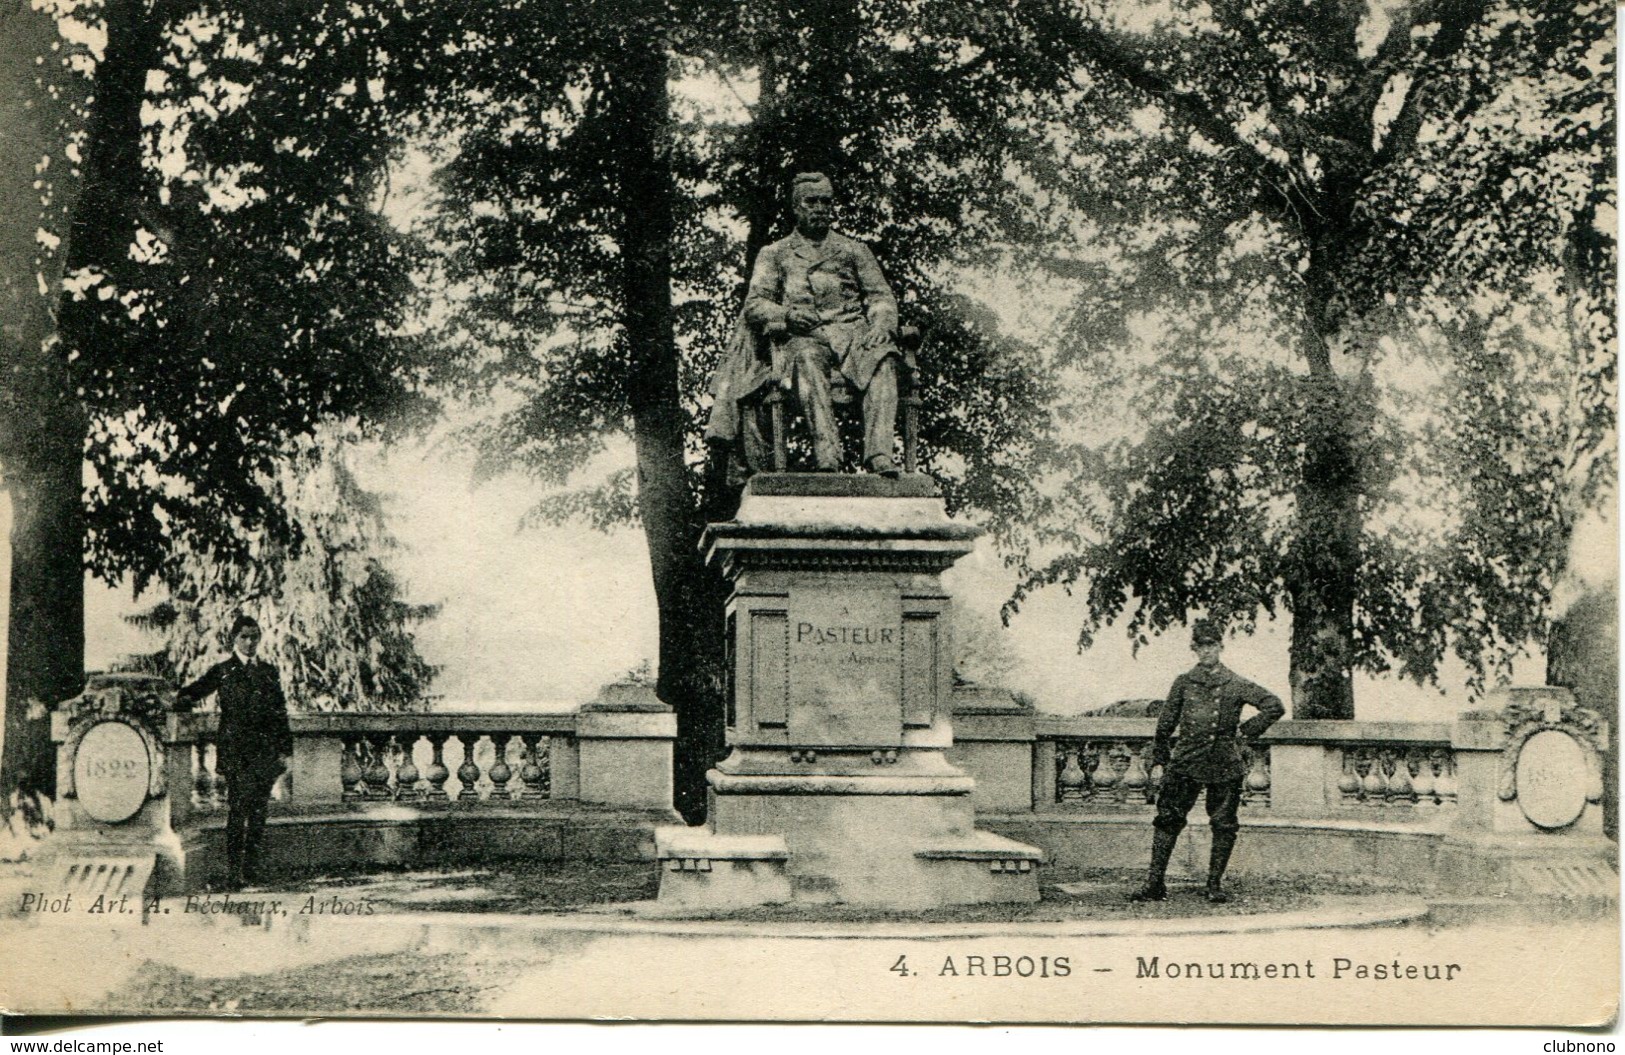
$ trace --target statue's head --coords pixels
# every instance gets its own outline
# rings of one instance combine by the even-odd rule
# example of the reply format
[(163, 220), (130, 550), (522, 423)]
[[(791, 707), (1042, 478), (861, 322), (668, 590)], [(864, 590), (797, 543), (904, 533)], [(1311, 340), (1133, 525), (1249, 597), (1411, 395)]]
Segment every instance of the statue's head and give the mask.
[(791, 203), (798, 230), (809, 237), (820, 238), (828, 233), (833, 219), (833, 185), (829, 178), (822, 173), (808, 172), (795, 175), (791, 189)]

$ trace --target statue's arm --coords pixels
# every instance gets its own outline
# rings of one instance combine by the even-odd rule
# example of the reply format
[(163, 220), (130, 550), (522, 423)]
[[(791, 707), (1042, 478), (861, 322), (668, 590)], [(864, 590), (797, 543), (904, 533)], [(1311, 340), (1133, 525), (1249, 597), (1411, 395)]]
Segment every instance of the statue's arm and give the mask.
[(854, 242), (854, 251), (859, 288), (863, 298), (865, 314), (872, 332), (890, 339), (895, 336), (898, 325), (898, 305), (892, 290), (871, 250), (861, 243)]
[(759, 332), (764, 332), (771, 326), (781, 327), (787, 322), (787, 310), (783, 302), (784, 272), (776, 253), (769, 246), (758, 254), (749, 285), (744, 307), (745, 319)]

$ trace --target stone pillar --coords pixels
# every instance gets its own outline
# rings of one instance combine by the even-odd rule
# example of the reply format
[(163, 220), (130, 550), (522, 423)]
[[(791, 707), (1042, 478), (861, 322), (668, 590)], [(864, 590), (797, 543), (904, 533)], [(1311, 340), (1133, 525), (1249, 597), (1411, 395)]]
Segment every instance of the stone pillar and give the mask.
[[(343, 784), (342, 769), (345, 746), (343, 740), (335, 736), (307, 735), (294, 735), (290, 777), (291, 785), (290, 798), (303, 806), (340, 806), (343, 802)], [(295, 719), (296, 726), (306, 724), (309, 719)], [(406, 748), (409, 753), (412, 745), (407, 743)]]
[(1318, 740), (1281, 742), (1291, 732), (1282, 730), (1282, 726), (1296, 727), (1310, 724), (1306, 722), (1282, 722), (1262, 741), (1269, 749), (1271, 777), (1269, 812), (1271, 816), (1325, 816), (1327, 812), (1327, 782), (1328, 752), (1324, 744)]
[(947, 755), (950, 761), (966, 771), (975, 781), (974, 806), (978, 813), (1004, 814), (1032, 812), (1033, 806), (1032, 764), (1036, 735), (1033, 708), (1014, 699), (1008, 691), (971, 685), (953, 688), (954, 741)]
[(953, 736), (951, 608), (940, 574), (972, 548), (979, 529), (949, 520), (930, 478), (759, 473), (747, 485), (735, 520), (709, 525), (701, 544), (733, 585), (726, 615), (733, 659), (727, 734), (731, 753), (708, 775), (710, 815), (704, 829), (667, 828), (656, 834), (663, 867), (661, 901), (684, 907), (720, 908), (779, 901), (925, 907), (945, 904), (1036, 900), (1039, 850), (975, 828), (971, 797), (976, 782), (946, 758)]
[(173, 720), (174, 690), (165, 680), (145, 674), (93, 675), (82, 694), (61, 704), (52, 715), (52, 738), (58, 745), (58, 829), (42, 848), (53, 890), (72, 897), (82, 911), (143, 915), (151, 898), (179, 892), (184, 881), (184, 852), (172, 825), (171, 798), (183, 799), (182, 813), (190, 812), (190, 743), (175, 744), (179, 758), (170, 758), (164, 744)]
[(548, 737), (549, 748), (550, 782), (549, 799), (561, 801), (575, 801), (581, 798), (579, 774), (579, 742), (574, 736), (555, 734)]
[(1535, 898), (1617, 897), (1618, 877), (1612, 866), (1618, 847), (1602, 833), (1602, 752), (1608, 742), (1608, 727), (1596, 712), (1577, 704), (1571, 691), (1558, 686), (1504, 689), (1490, 696), (1488, 708), (1463, 715), (1453, 728), (1458, 804), (1457, 825), (1441, 852), (1440, 869), (1446, 886)]
[(617, 684), (604, 687), (598, 699), (580, 708), (577, 724), (579, 798), (582, 802), (670, 811), (672, 807), (673, 766), (672, 745), (676, 732), (675, 717), (669, 707), (659, 701), (652, 689), (642, 685)]

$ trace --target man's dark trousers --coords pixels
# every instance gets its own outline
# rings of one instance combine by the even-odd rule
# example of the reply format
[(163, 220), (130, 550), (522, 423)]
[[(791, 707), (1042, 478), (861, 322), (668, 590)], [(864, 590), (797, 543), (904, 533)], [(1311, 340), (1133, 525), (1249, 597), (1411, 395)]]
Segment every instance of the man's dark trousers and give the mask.
[(1156, 829), (1177, 837), (1187, 824), (1187, 815), (1205, 789), (1207, 813), (1213, 833), (1234, 835), (1239, 829), (1238, 812), (1242, 797), (1243, 778), (1207, 783), (1194, 778), (1169, 773), (1164, 776), (1158, 791), (1157, 814), (1153, 824)]
[(225, 838), (228, 875), (233, 882), (254, 881), (259, 877), (260, 852), (269, 803), (273, 788), (280, 774), (280, 767), (268, 767), (263, 763), (223, 767), (228, 793)]

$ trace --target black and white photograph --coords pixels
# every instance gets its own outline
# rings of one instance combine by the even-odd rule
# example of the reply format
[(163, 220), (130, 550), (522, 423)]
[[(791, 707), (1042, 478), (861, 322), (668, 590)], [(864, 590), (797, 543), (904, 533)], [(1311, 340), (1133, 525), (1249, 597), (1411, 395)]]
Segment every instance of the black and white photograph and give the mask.
[(0, 597), (5, 675), (0, 789), (0, 1032), (81, 1016), (166, 1021), (383, 1020), (1538, 1029), (1519, 1051), (1614, 1029), (1620, 1002), (1616, 8), (1590, 0), (0, 0)]

